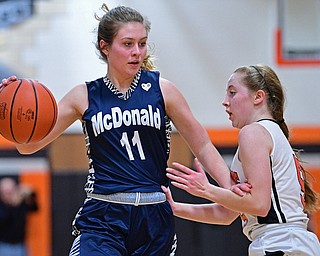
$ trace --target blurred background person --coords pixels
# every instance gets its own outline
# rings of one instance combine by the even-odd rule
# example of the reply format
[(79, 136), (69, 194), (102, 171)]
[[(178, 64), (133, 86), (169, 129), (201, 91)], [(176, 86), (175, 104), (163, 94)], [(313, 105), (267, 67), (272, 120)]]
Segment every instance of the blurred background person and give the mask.
[(28, 256), (26, 245), (25, 244), (26, 222), (28, 213), (38, 210), (38, 206), (35, 192), (29, 187), (17, 183), (15, 179), (7, 177), (0, 179), (0, 255), (5, 256)]

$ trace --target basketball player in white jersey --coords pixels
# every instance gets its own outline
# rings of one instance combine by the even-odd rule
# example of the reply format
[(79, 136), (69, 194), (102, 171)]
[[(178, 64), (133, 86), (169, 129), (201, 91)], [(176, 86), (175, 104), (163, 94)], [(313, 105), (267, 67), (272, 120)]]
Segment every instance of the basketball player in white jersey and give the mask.
[(288, 141), (289, 132), (283, 117), (284, 99), (284, 92), (278, 77), (272, 69), (265, 65), (241, 67), (235, 70), (228, 82), (225, 99), (223, 103), (233, 127), (241, 129), (238, 136), (239, 144), (231, 166), (231, 177), (239, 184), (247, 182), (252, 185), (251, 192), (241, 197), (226, 189), (220, 188), (209, 183), (199, 162), (196, 158), (195, 163), (197, 172), (177, 163), (175, 165), (176, 169), (168, 168), (167, 176), (173, 180), (172, 184), (194, 195), (210, 200), (216, 203), (195, 205), (174, 202), (169, 189), (163, 188), (171, 205), (175, 215), (183, 218), (200, 222), (216, 224), (231, 224), (240, 214), (242, 221), (244, 234), (252, 241), (249, 250), (249, 256), (274, 255), (285, 255), (316, 256), (320, 255), (320, 248), (318, 239), (315, 234), (307, 231), (308, 218), (307, 213), (317, 208), (317, 195), (311, 188), (306, 178), (306, 173), (299, 162)]

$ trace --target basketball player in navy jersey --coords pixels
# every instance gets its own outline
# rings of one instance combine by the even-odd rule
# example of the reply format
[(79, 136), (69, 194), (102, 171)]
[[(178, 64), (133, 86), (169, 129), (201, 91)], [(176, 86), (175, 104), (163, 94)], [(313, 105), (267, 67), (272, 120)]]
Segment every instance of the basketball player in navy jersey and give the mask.
[[(62, 98), (58, 105), (58, 117), (56, 125), (50, 134), (40, 142), (30, 144), (16, 145), (21, 154), (30, 154), (44, 147), (55, 139), (77, 120), (82, 122), (89, 161), (89, 172), (85, 188), (87, 198), (74, 219), (73, 226), (73, 233), (76, 237), (69, 255), (92, 256), (119, 255), (142, 256), (159, 256), (174, 255), (176, 248), (174, 218), (170, 205), (160, 186), (168, 186), (168, 179), (166, 175), (167, 162), (170, 150), (171, 121), (185, 140), (194, 154), (200, 160), (211, 175), (221, 186), (230, 188), (231, 182), (228, 168), (210, 140), (205, 130), (194, 117), (185, 99), (173, 83), (161, 77), (158, 71), (153, 71), (154, 67), (150, 56), (147, 52), (147, 41), (151, 23), (138, 12), (131, 8), (120, 6), (110, 10), (103, 4), (102, 9), (105, 13), (102, 17), (96, 16), (99, 21), (96, 45), (101, 57), (107, 64), (107, 75), (96, 80), (76, 86)], [(2, 85), (8, 85), (14, 78), (4, 79)]]
[(168, 168), (168, 177), (173, 180), (172, 184), (196, 196), (203, 197), (216, 203), (214, 204), (200, 204), (196, 205), (179, 203), (174, 202), (169, 189), (163, 188), (171, 204), (175, 215), (183, 218), (200, 222), (219, 224), (231, 224), (240, 215), (243, 225), (243, 232), (252, 242), (249, 248), (249, 256), (276, 255), (288, 255), (311, 256), (320, 255), (320, 246), (317, 236), (307, 230), (308, 219), (307, 213), (317, 209), (317, 195), (311, 188), (306, 177), (306, 173), (299, 162), (288, 141), (289, 131), (283, 117), (284, 101), (284, 92), (278, 77), (272, 69), (265, 65), (241, 67), (235, 70), (228, 81), (226, 97), (223, 103), (233, 127), (241, 129), (239, 133), (239, 145), (231, 166), (232, 177), (239, 183), (249, 182), (252, 186), (251, 192), (242, 197), (237, 196), (229, 190), (217, 187), (209, 183), (199, 161), (195, 160), (197, 172), (175, 162), (176, 169)]

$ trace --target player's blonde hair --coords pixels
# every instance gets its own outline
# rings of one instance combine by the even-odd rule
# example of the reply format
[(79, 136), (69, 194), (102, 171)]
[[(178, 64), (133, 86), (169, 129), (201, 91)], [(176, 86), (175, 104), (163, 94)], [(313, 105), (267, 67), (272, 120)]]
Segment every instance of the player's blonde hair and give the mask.
[[(103, 53), (99, 43), (102, 39), (109, 45), (111, 45), (114, 39), (122, 25), (131, 22), (138, 22), (144, 25), (148, 36), (151, 29), (151, 24), (147, 18), (142, 16), (139, 12), (132, 8), (123, 6), (119, 6), (114, 8), (110, 10), (109, 9), (106, 4), (102, 4), (101, 9), (105, 14), (101, 17), (97, 14), (95, 14), (95, 18), (100, 22), (97, 29), (97, 39), (95, 45), (100, 54), (100, 59), (108, 63), (107, 56)], [(142, 64), (141, 69), (149, 70), (153, 70), (155, 67), (153, 61), (154, 58), (149, 54), (147, 54), (144, 59)]]

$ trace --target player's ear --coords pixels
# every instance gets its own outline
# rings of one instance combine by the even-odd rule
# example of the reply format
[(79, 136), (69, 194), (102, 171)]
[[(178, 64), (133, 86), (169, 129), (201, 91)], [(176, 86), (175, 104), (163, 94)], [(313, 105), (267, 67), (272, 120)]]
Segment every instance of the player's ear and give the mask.
[(109, 50), (109, 44), (103, 40), (100, 40), (99, 43), (100, 48), (103, 53), (107, 56), (108, 56)]
[(258, 90), (255, 94), (254, 103), (256, 104), (260, 104), (266, 97), (266, 95), (264, 91), (262, 90)]

